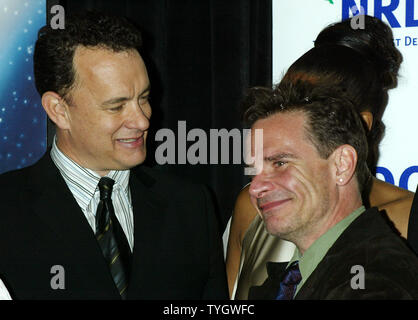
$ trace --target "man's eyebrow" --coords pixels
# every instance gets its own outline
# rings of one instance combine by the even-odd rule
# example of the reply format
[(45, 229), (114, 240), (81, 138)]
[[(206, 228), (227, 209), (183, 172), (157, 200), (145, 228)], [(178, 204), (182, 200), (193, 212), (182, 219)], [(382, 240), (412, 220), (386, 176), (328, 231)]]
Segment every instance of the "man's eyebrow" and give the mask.
[(268, 156), (264, 157), (264, 161), (272, 162), (284, 159), (294, 159), (298, 158), (293, 154), (289, 153), (278, 153), (280, 154), (275, 154), (271, 156)]
[(127, 97), (114, 97), (116, 98), (112, 98), (102, 103), (102, 106), (112, 105), (115, 104), (128, 101), (129, 100), (131, 99)]
[[(126, 97), (116, 97), (105, 101), (105, 102), (102, 103), (102, 106), (106, 106), (120, 103), (125, 102), (130, 100), (132, 98)], [(140, 97), (146, 93), (148, 93), (149, 92), (151, 88), (150, 84), (139, 94), (139, 98)]]

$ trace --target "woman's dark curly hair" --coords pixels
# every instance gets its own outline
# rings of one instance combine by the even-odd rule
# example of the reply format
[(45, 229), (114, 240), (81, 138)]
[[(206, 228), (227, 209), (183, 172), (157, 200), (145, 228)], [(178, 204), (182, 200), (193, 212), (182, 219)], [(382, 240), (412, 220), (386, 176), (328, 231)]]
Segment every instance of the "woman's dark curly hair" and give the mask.
[(76, 75), (73, 64), (73, 59), (75, 51), (78, 46), (93, 47), (100, 47), (118, 52), (133, 49), (139, 51), (142, 42), (140, 32), (130, 23), (126, 19), (101, 13), (89, 11), (79, 15), (75, 15), (71, 17), (65, 17), (65, 29), (52, 29), (48, 24), (39, 30), (34, 52), (34, 69), (35, 83), (37, 90), (41, 96), (47, 91), (53, 91), (59, 93), (64, 99), (74, 84)]
[(386, 107), (388, 98), (388, 90), (397, 86), (398, 73), (402, 59), (402, 55), (394, 44), (392, 31), (389, 26), (378, 19), (370, 16), (364, 16), (365, 29), (353, 29), (351, 25), (351, 19), (330, 25), (322, 30), (315, 41), (315, 47), (306, 53), (291, 65), (281, 82), (304, 80), (316, 85), (335, 86), (341, 89), (348, 96), (355, 106), (358, 112), (369, 111), (373, 116), (373, 122), (370, 130), (366, 130), (369, 149), (368, 164), (371, 171), (374, 172), (379, 154), (379, 144), (384, 134), (385, 127), (382, 121), (382, 117)]

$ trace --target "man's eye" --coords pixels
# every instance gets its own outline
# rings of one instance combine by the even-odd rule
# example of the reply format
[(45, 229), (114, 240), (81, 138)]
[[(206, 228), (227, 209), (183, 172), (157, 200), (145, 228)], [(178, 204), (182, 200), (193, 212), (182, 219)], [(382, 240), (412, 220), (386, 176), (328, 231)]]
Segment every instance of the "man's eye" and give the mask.
[(122, 105), (108, 109), (111, 111), (116, 112), (122, 110), (123, 106), (124, 105)]
[(278, 161), (274, 162), (274, 164), (275, 167), (280, 167), (284, 166), (287, 162), (283, 161)]

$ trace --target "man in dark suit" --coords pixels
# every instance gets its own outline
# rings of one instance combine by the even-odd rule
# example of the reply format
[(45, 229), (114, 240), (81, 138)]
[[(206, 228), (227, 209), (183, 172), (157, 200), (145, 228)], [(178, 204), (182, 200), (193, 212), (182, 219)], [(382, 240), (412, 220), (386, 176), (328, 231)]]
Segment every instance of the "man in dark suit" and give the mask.
[[(362, 203), (361, 193), (370, 175), (366, 164), (367, 154), (367, 144), (361, 120), (350, 101), (341, 93), (327, 86), (317, 87), (310, 81), (283, 82), (275, 89), (254, 88), (243, 102), (247, 106), (243, 118), (252, 130), (263, 129), (263, 147), (259, 148), (252, 142), (255, 153), (257, 175), (253, 179), (249, 190), (252, 203), (259, 209), (269, 233), (294, 243), (297, 248), (290, 263), (267, 263), (268, 278), (261, 286), (250, 288), (249, 299), (275, 299), (280, 300), (303, 299), (418, 299), (418, 259), (392, 230), (376, 208), (366, 210)], [(261, 150), (261, 157), (256, 153)]]
[(222, 299), (228, 297), (220, 236), (210, 198), (202, 186), (191, 184), (142, 165), (146, 155), (145, 145), (151, 114), (149, 101), (150, 85), (146, 68), (138, 50), (141, 41), (139, 32), (125, 20), (97, 13), (88, 13), (81, 16), (67, 17), (64, 30), (52, 30), (48, 25), (40, 30), (34, 53), (35, 82), (42, 99), (42, 104), (49, 117), (56, 124), (56, 135), (51, 149), (33, 166), (5, 174), (0, 177), (0, 275), (13, 299)]

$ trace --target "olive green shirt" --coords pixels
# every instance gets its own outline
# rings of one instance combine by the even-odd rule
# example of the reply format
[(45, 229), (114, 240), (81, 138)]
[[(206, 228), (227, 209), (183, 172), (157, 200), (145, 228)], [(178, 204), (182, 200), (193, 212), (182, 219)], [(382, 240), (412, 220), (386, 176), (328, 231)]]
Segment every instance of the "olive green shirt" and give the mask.
[(300, 289), (315, 269), (331, 247), (343, 232), (359, 215), (365, 211), (365, 207), (361, 206), (331, 228), (314, 242), (306, 251), (302, 256), (297, 248), (296, 248), (293, 256), (288, 265), (288, 266), (293, 262), (298, 260), (302, 279), (296, 289), (295, 296), (299, 291)]

